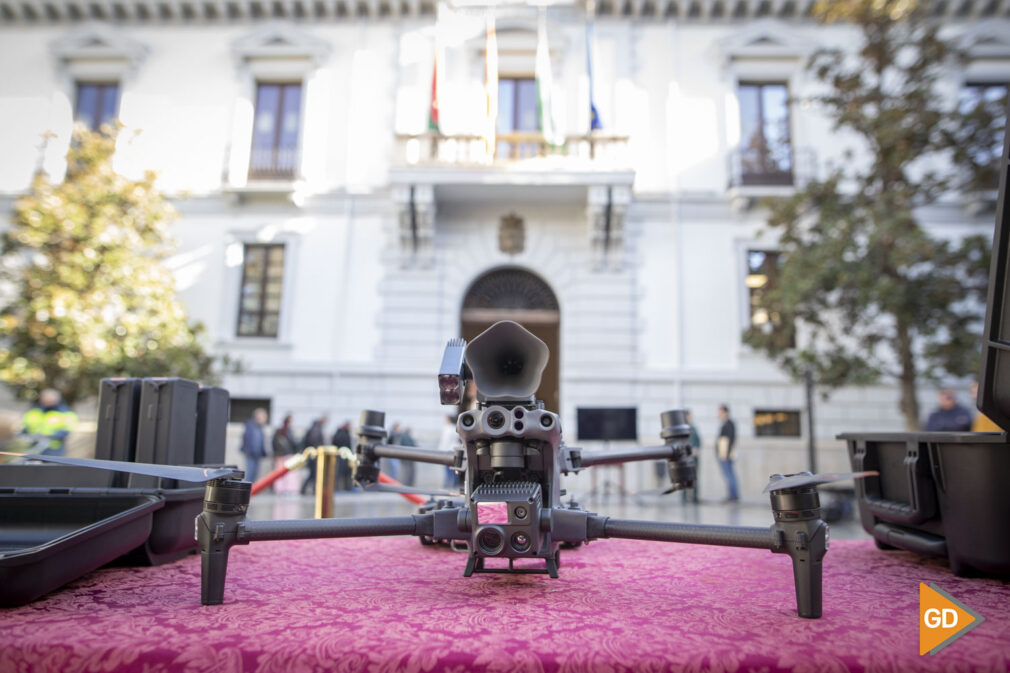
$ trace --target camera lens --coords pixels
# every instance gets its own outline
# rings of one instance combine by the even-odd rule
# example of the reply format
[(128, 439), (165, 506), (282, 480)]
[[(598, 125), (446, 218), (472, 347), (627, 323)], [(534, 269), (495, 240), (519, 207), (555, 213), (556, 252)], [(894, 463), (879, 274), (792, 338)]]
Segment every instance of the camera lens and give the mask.
[(493, 429), (499, 429), (503, 427), (505, 423), (505, 417), (501, 412), (495, 411), (488, 415), (487, 420), (488, 426)]
[(477, 542), (480, 551), (487, 555), (492, 556), (499, 554), (502, 550), (504, 546), (504, 538), (502, 532), (498, 529), (489, 527), (482, 530), (478, 535)]
[(512, 535), (511, 540), (511, 544), (514, 551), (522, 553), (528, 551), (531, 545), (531, 539), (525, 532), (517, 532)]
[(545, 414), (541, 416), (540, 421), (541, 425), (545, 428), (550, 428), (553, 424), (553, 418), (549, 415)]
[(471, 427), (474, 423), (474, 418), (471, 414), (467, 414), (462, 417), (461, 422), (463, 426), (467, 428)]
[(516, 407), (513, 411), (513, 416), (514, 414), (515, 418), (519, 419), (523, 417), (524, 413), (523, 409), (520, 407)]
[(514, 511), (514, 514), (517, 519), (525, 519), (528, 513), (526, 508), (522, 506), (517, 506)]

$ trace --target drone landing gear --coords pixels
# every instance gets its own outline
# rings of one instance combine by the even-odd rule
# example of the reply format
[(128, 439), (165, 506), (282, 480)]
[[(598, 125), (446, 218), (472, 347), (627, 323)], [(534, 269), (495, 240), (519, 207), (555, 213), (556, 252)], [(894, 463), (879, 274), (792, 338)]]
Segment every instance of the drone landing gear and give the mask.
[(473, 573), (482, 574), (545, 574), (554, 579), (559, 578), (558, 570), (560, 563), (560, 549), (551, 557), (545, 558), (545, 568), (514, 568), (514, 558), (508, 558), (509, 563), (508, 568), (485, 568), (485, 558), (472, 554), (468, 558), (463, 577), (470, 577)]

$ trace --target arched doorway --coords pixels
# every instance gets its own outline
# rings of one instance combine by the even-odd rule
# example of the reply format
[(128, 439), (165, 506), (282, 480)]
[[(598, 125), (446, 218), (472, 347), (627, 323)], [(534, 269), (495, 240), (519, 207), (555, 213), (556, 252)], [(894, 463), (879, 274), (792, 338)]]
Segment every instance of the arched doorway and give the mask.
[(502, 320), (512, 320), (521, 324), (547, 344), (551, 354), (536, 396), (550, 411), (559, 412), (559, 332), (560, 312), (556, 296), (549, 286), (540, 278), (531, 272), (517, 268), (498, 268), (479, 276), (471, 285), (464, 298), (461, 313), (461, 335), (469, 341), (496, 322)]

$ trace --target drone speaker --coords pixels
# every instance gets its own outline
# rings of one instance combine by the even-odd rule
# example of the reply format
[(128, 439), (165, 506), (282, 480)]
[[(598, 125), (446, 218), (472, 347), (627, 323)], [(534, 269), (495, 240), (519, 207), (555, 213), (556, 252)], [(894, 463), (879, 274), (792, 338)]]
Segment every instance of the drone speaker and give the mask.
[(545, 343), (513, 320), (497, 322), (472, 340), (465, 349), (465, 358), (478, 391), (487, 399), (499, 401), (519, 401), (531, 398), (540, 386), (543, 371), (549, 358), (549, 350)]

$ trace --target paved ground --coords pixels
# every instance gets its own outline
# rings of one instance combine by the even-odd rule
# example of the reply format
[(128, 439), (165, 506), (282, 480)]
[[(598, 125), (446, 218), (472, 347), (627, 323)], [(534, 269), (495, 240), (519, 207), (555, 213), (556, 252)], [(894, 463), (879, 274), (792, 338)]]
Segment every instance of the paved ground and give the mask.
[[(588, 510), (618, 518), (668, 521), (694, 523), (757, 526), (771, 526), (772, 518), (767, 499), (746, 500), (737, 504), (720, 504), (714, 501), (703, 501), (698, 505), (682, 503), (679, 493), (666, 496), (643, 495), (635, 496), (608, 495), (579, 502)], [(409, 514), (415, 510), (413, 505), (395, 494), (338, 493), (335, 497), (334, 515), (338, 517), (365, 517)], [(315, 500), (311, 496), (277, 495), (267, 492), (254, 496), (250, 509), (250, 517), (256, 519), (312, 518)], [(861, 527), (856, 516), (831, 523), (832, 539), (864, 539), (868, 537)], [(822, 504), (828, 498), (822, 495)]]

